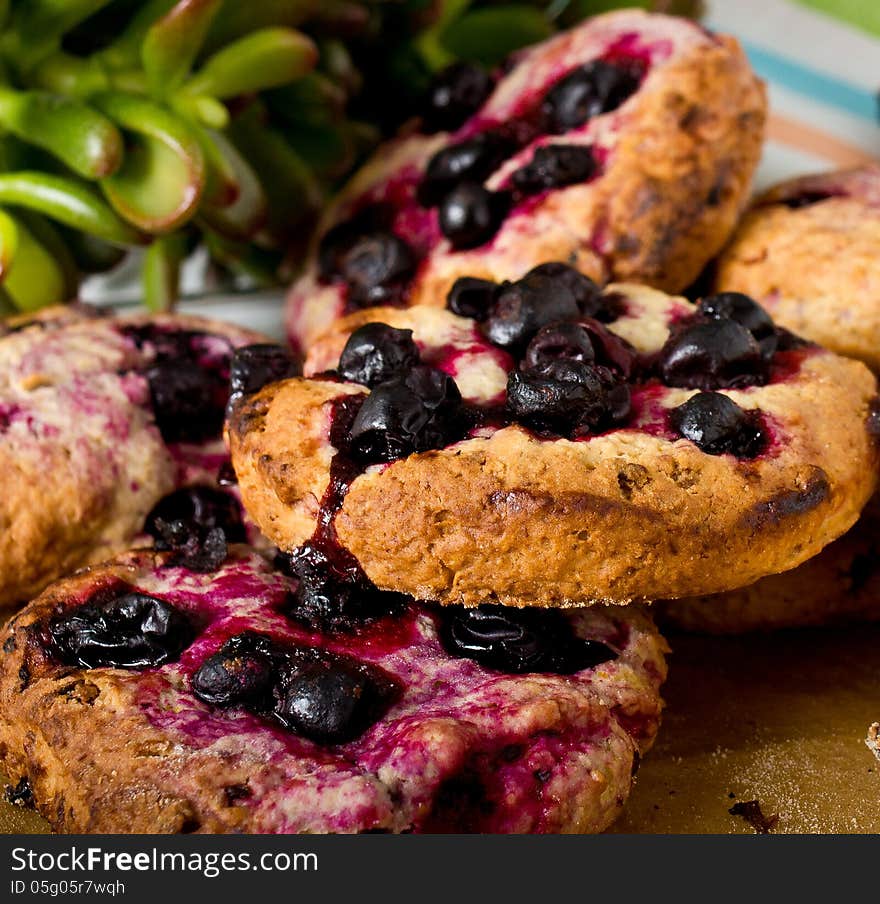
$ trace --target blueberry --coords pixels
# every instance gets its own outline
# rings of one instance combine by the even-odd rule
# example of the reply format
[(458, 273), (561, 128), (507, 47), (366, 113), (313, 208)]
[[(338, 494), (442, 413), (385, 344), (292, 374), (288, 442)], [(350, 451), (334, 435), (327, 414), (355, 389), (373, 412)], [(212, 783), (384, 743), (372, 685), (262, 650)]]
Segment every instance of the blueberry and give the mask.
[(399, 302), (408, 281), (415, 271), (415, 256), (409, 245), (391, 232), (380, 231), (365, 235), (355, 241), (342, 258), (340, 271), (349, 288), (349, 301), (360, 307)]
[(563, 359), (586, 363), (592, 363), (596, 357), (590, 332), (583, 324), (572, 321), (566, 321), (546, 325), (536, 334), (527, 347), (524, 360), (526, 368), (534, 368), (552, 360)]
[(734, 320), (708, 320), (687, 323), (672, 331), (660, 353), (659, 366), (663, 381), (670, 386), (707, 390), (761, 384), (765, 378), (765, 367), (760, 347), (750, 332)]
[(487, 317), (500, 288), (498, 284), (489, 280), (472, 277), (461, 277), (456, 280), (447, 296), (447, 308), (455, 314), (473, 319), (482, 323)]
[(166, 521), (160, 517), (154, 520), (154, 529), (156, 533), (156, 547), (161, 550), (170, 550), (174, 553), (165, 560), (166, 567), (181, 567), (196, 573), (212, 573), (218, 570), (225, 560), (228, 552), (226, 535), (222, 527), (203, 528), (180, 520)]
[(457, 438), (461, 428), (462, 402), (460, 393), (453, 379), (441, 371), (420, 365), (404, 376), (395, 378), (379, 385), (367, 397), (354, 420), (349, 437), (349, 445), (352, 456), (363, 462), (391, 461), (413, 453), (442, 447)]
[(476, 608), (444, 607), (439, 614), (441, 643), (451, 655), (474, 660), (486, 668), (512, 674), (543, 672), (559, 674), (572, 674), (614, 659), (617, 654), (607, 645), (599, 641), (579, 638), (564, 614), (554, 610), (517, 609), (498, 605), (484, 605)]
[(724, 292), (703, 298), (698, 305), (698, 310), (704, 317), (733, 320), (750, 331), (758, 343), (765, 358), (771, 358), (777, 349), (778, 339), (775, 324), (765, 309), (747, 295), (736, 292)]
[(507, 389), (507, 405), (514, 418), (530, 427), (575, 437), (620, 424), (628, 417), (630, 410), (630, 394), (628, 386), (606, 368), (565, 359), (556, 359), (544, 363), (538, 367), (515, 371), (509, 375)]
[(440, 71), (434, 78), (429, 88), (426, 105), (423, 115), (423, 128), (424, 132), (450, 131), (456, 129), (483, 105), (493, 90), (493, 81), (485, 71), (475, 64), (460, 62), (451, 65)]
[(482, 245), (494, 236), (508, 212), (510, 205), (510, 197), (504, 193), (492, 192), (475, 182), (462, 182), (447, 195), (439, 203), (438, 216), (440, 230), (456, 250), (470, 249)]
[(271, 642), (265, 636), (245, 631), (225, 642), (219, 651), (205, 660), (192, 677), (192, 688), (195, 695), (203, 701), (212, 705), (229, 706), (246, 704), (255, 709), (266, 709), (272, 706), (272, 687), (277, 679), (276, 668)]
[(158, 666), (176, 659), (192, 639), (194, 632), (186, 616), (168, 602), (125, 587), (116, 587), (100, 591), (90, 600), (73, 611), (50, 622), (49, 633), (55, 654), (64, 664), (89, 668), (110, 667), (134, 669)]
[(210, 486), (196, 485), (179, 489), (167, 495), (157, 503), (146, 518), (144, 530), (157, 541), (157, 548), (163, 549), (163, 533), (157, 526), (158, 521), (169, 523), (179, 521), (194, 532), (207, 531), (213, 528), (222, 528), (228, 542), (246, 542), (246, 535), (240, 504), (231, 494)]
[(741, 458), (754, 458), (764, 449), (767, 440), (757, 412), (744, 410), (727, 396), (713, 392), (699, 392), (669, 413), (670, 424), (680, 435), (696, 444), (703, 452), (713, 455), (729, 453)]
[(255, 393), (268, 384), (298, 375), (299, 369), (291, 354), (285, 347), (275, 344), (253, 344), (236, 349), (233, 354), (230, 366), (230, 404)]
[(152, 405), (156, 424), (165, 442), (202, 442), (219, 437), (222, 429), (228, 395), (228, 382), (219, 372), (201, 367), (194, 362), (184, 359), (159, 360), (146, 370), (145, 375), (149, 383)]
[(437, 206), (449, 192), (462, 182), (472, 182), (481, 183), (491, 175), (501, 162), (513, 153), (514, 147), (510, 141), (492, 132), (487, 132), (440, 150), (429, 161), (418, 190), (419, 202), (426, 207)]
[(596, 60), (575, 69), (554, 85), (546, 94), (542, 106), (548, 129), (552, 132), (561, 133), (579, 127), (595, 116), (614, 110), (627, 100), (638, 88), (639, 80), (633, 73), (617, 65), (601, 60)]
[(597, 172), (598, 164), (590, 147), (574, 145), (550, 144), (536, 149), (530, 162), (514, 172), (511, 178), (514, 186), (521, 194), (530, 195), (587, 181)]
[(613, 320), (617, 315), (616, 308), (612, 311), (595, 282), (575, 268), (562, 262), (546, 262), (535, 267), (527, 273), (525, 278), (533, 276), (539, 276), (551, 279), (566, 287), (574, 295), (580, 314), (586, 317), (592, 317), (602, 320), (606, 320), (605, 314), (613, 314), (606, 319)]
[(505, 349), (522, 349), (542, 326), (555, 321), (576, 319), (581, 315), (577, 298), (565, 280), (545, 273), (533, 271), (521, 279), (502, 288), (484, 326), (484, 332), (491, 342)]
[(393, 219), (394, 211), (390, 206), (379, 204), (370, 204), (360, 209), (348, 219), (330, 228), (321, 238), (318, 248), (318, 265), (319, 277), (324, 281), (329, 281), (341, 275), (344, 258), (355, 243), (366, 235), (378, 232), (387, 232)]
[(411, 330), (397, 329), (382, 323), (368, 323), (354, 331), (349, 337), (339, 359), (338, 372), (345, 379), (371, 387), (407, 372), (419, 363), (419, 351), (413, 339)]
[(321, 744), (339, 744), (355, 739), (383, 715), (395, 693), (395, 685), (377, 670), (343, 656), (316, 651), (311, 661), (293, 661), (283, 675), (276, 691), (277, 699), (274, 715), (281, 724), (300, 735)]

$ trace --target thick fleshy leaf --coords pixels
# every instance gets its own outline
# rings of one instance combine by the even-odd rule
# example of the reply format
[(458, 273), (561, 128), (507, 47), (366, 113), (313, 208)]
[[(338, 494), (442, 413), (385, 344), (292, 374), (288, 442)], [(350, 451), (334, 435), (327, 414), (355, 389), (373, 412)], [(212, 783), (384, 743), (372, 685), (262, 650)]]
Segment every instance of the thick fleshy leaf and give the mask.
[(17, 242), (15, 255), (8, 270), (3, 274), (3, 287), (19, 311), (33, 311), (49, 305), (67, 301), (74, 297), (76, 290), (76, 276), (72, 258), (63, 248), (60, 240), (47, 224), (38, 219), (16, 218)]
[(242, 2), (224, 2), (223, 7), (215, 18), (206, 40), (206, 48), (212, 52), (256, 30), (277, 26), (294, 28), (298, 26), (311, 17), (321, 4), (323, 0), (271, 0), (271, 2), (248, 3)]
[(120, 165), (123, 153), (122, 135), (108, 118), (85, 103), (45, 92), (19, 92), (0, 87), (0, 127), (26, 141), (42, 148), (57, 157), (78, 174), (89, 179), (98, 179), (112, 174)]
[(60, 226), (58, 228), (61, 239), (73, 258), (79, 271), (86, 274), (103, 273), (118, 265), (125, 257), (127, 253), (126, 249), (113, 245), (86, 233)]
[(17, 251), (19, 235), (17, 223), (14, 218), (4, 211), (0, 210), (0, 280), (4, 279), (9, 272)]
[(222, 4), (222, 0), (179, 0), (168, 13), (151, 26), (144, 39), (141, 53), (143, 65), (153, 94), (164, 98), (185, 80), (200, 49), (213, 19)]
[(478, 62), (492, 67), (502, 62), (508, 54), (524, 46), (544, 40), (552, 33), (552, 26), (541, 10), (525, 5), (506, 5), (470, 10), (444, 28), (439, 37), (440, 44), (457, 58)]
[(144, 237), (116, 214), (113, 209), (88, 187), (75, 179), (43, 172), (29, 171), (0, 173), (0, 204), (8, 206), (18, 206), (38, 212), (65, 225), (97, 236), (111, 243), (125, 246), (143, 243)]
[(125, 27), (113, 41), (95, 55), (102, 64), (114, 69), (133, 67), (141, 64), (141, 48), (148, 32), (155, 22), (163, 17), (174, 7), (177, 0), (143, 0), (138, 6), (134, 14)]
[(29, 55), (35, 52), (39, 56), (39, 48), (50, 46), (75, 26), (108, 4), (111, 0), (25, 0), (14, 5), (12, 29), (19, 39), (19, 48), (22, 53)]
[(230, 44), (211, 56), (184, 87), (189, 94), (212, 96), (223, 99), (254, 92), (281, 85), (301, 77), (313, 69), (318, 59), (317, 46), (305, 35), (290, 28), (267, 28), (252, 33)]
[(100, 182), (102, 190), (118, 213), (143, 231), (158, 234), (173, 230), (191, 218), (198, 206), (205, 184), (204, 155), (191, 127), (180, 117), (147, 98), (115, 92), (110, 92), (94, 97), (94, 103), (124, 131), (127, 147), (122, 165), (114, 175)]

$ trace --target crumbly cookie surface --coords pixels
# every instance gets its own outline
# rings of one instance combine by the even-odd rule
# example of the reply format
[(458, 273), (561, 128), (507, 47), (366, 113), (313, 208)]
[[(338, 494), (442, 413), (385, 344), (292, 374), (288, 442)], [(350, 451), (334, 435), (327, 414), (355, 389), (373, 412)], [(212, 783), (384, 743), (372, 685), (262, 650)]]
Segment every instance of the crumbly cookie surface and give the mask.
[(760, 300), (778, 323), (841, 354), (861, 359), (876, 371), (880, 370), (880, 353), (877, 341), (880, 327), (880, 166), (874, 165), (799, 178), (775, 186), (756, 200), (718, 261), (715, 283), (718, 291), (742, 291)]
[(157, 359), (156, 337), (192, 334), (199, 348), (193, 355), (222, 370), (235, 346), (261, 340), (256, 334), (203, 318), (178, 315), (104, 317), (83, 306), (51, 310), (7, 324), (0, 335), (0, 462), (7, 477), (0, 507), (0, 606), (20, 602), (40, 591), (52, 579), (86, 563), (98, 561), (127, 547), (143, 529), (144, 519), (159, 499), (180, 485), (215, 481), (218, 467), (228, 457), (220, 435), (195, 442), (165, 442), (156, 426), (146, 372)]
[[(455, 278), (464, 275), (513, 280), (544, 259), (565, 260), (598, 281), (634, 280), (676, 292), (687, 286), (726, 241), (746, 200), (753, 171), (759, 158), (765, 113), (765, 94), (737, 42), (680, 19), (630, 10), (595, 17), (574, 29), (517, 55), (483, 107), (454, 133), (404, 136), (383, 147), (350, 184), (326, 218), (323, 231), (388, 204), (393, 212), (382, 225), (407, 244), (417, 264), (399, 303), (441, 306)], [(416, 196), (428, 163), (438, 151), (490, 132), (514, 137), (515, 151), (476, 180), (493, 192), (510, 191), (515, 172), (555, 145), (591, 149), (596, 165), (589, 178), (519, 195), (491, 239), (475, 247), (457, 248), (444, 236), (436, 208), (423, 207)], [(638, 89), (619, 106), (570, 129), (548, 129), (538, 121), (543, 98), (576, 68), (597, 60), (632, 69), (638, 79)], [(337, 318), (358, 304), (343, 279), (320, 271), (317, 249), (304, 275), (290, 290), (287, 313), (288, 333), (294, 345), (304, 349)]]
[(767, 631), (785, 628), (836, 625), (880, 620), (880, 502), (875, 495), (851, 530), (818, 554), (792, 571), (767, 577), (748, 587), (715, 596), (657, 602), (651, 607), (661, 627), (711, 634), (739, 634), (754, 631)]
[[(671, 412), (696, 395), (694, 389), (670, 386), (653, 376), (630, 384), (632, 407), (625, 423), (574, 438), (554, 436), (490, 416), (458, 441), (360, 468), (340, 479), (338, 450), (330, 436), (339, 411), (369, 398), (367, 387), (327, 376), (277, 383), (244, 402), (232, 414), (229, 430), (232, 455), (246, 507), (263, 532), (284, 550), (295, 550), (327, 527), (376, 585), (426, 599), (471, 605), (492, 601), (515, 605), (577, 605), (589, 599), (623, 602), (636, 598), (679, 598), (730, 590), (799, 565), (851, 527), (876, 486), (877, 381), (863, 365), (807, 344), (775, 353), (765, 384), (717, 390), (739, 408), (741, 417), (761, 417), (767, 445), (752, 457), (709, 453), (670, 427)], [(411, 329), (424, 361), (452, 376), (467, 348), (468, 361), (466, 403), (478, 407), (496, 405), (503, 359), (471, 321), (441, 312), (378, 311), (392, 326)], [(671, 333), (688, 326), (696, 308), (687, 302), (644, 287), (619, 284), (606, 292), (622, 300), (623, 312), (607, 326), (610, 334), (625, 337), (649, 370)], [(325, 371), (341, 346), (346, 332), (374, 315), (359, 313), (315, 346), (305, 372)], [(474, 359), (484, 349), (486, 382), (474, 378)], [(461, 346), (448, 341), (453, 332), (464, 336)]]
[[(660, 718), (665, 644), (642, 609), (593, 608), (564, 614), (576, 636), (608, 646), (608, 661), (571, 674), (506, 674), (448, 654), (438, 640), (438, 611), (410, 601), (403, 611), (342, 634), (315, 633), (285, 615), (293, 583), (246, 547), (235, 547), (216, 574), (195, 574), (169, 565), (161, 553), (133, 552), (55, 584), (11, 621), (4, 632), (0, 665), (0, 758), (13, 784), (27, 778), (39, 809), (56, 830), (79, 832), (242, 832), (265, 833), (391, 831), (585, 832), (603, 830), (618, 813), (629, 792), (638, 755), (650, 748)], [(274, 643), (299, 645), (353, 658), (393, 680), (399, 692), (385, 712), (356, 738), (340, 744), (321, 744), (240, 707), (222, 708), (204, 703), (191, 691), (192, 676), (231, 636), (248, 631), (271, 637)], [(147, 669), (85, 668), (61, 664), (46, 639), (52, 620), (71, 615), (96, 595), (124, 590), (146, 594), (170, 604), (194, 626), (194, 639), (173, 661)]]

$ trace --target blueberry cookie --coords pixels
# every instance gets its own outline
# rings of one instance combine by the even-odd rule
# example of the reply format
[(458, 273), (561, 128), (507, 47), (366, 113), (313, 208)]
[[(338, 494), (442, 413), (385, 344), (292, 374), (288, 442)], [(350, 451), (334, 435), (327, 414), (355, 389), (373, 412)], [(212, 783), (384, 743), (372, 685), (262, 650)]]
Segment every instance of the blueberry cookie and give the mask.
[(520, 53), (491, 78), (468, 67), (455, 67), (435, 87), (419, 132), (406, 134), (384, 146), (354, 179), (328, 214), (311, 262), (289, 294), (287, 324), (294, 347), (306, 348), (334, 319), (359, 308), (386, 305), (441, 305), (454, 280), (463, 275), (499, 280), (516, 278), (546, 259), (563, 259), (599, 282), (630, 279), (675, 292), (688, 285), (726, 241), (747, 198), (752, 173), (759, 159), (765, 115), (765, 94), (737, 42), (682, 19), (630, 10), (594, 17), (578, 27)]
[(702, 595), (740, 587), (802, 563), (850, 528), (875, 488), (880, 416), (876, 380), (863, 364), (831, 354), (778, 328), (759, 305), (743, 295), (711, 295), (697, 305), (644, 287), (616, 283), (603, 290), (564, 263), (545, 263), (512, 284), (462, 277), (448, 295), (450, 310), (385, 308), (354, 313), (315, 344), (305, 366), (310, 378), (278, 382), (233, 406), (227, 432), (244, 504), (262, 531), (289, 554), (317, 546), (357, 567), (381, 588), (445, 603), (477, 604), (488, 599), (511, 605), (563, 605), (592, 598), (614, 602)]
[[(5, 476), (0, 512), (0, 604), (8, 605), (28, 599), (59, 575), (127, 548), (146, 525), (152, 534), (198, 508), (203, 525), (222, 516), (226, 498), (217, 487), (218, 469), (229, 459), (221, 437), (225, 403), (229, 394), (230, 362), (234, 347), (258, 341), (260, 336), (230, 325), (180, 315), (108, 317), (84, 306), (45, 311), (38, 316), (5, 324), (0, 334), (0, 466)], [(195, 484), (204, 490), (178, 494), (153, 511), (163, 497)]]
[(654, 603), (652, 610), (661, 626), (708, 634), (736, 634), (785, 628), (842, 624), (880, 620), (880, 497), (875, 495), (851, 530), (816, 556), (792, 571), (767, 577), (750, 586), (720, 595)]
[(778, 323), (837, 352), (863, 360), (875, 371), (880, 371), (880, 171), (880, 164), (843, 171), (818, 174), (784, 182), (760, 196), (742, 221), (731, 242), (718, 261), (715, 282), (717, 291), (742, 291), (759, 300)]
[(307, 579), (290, 579), (249, 548), (237, 545), (213, 574), (194, 572), (169, 561), (169, 553), (132, 552), (53, 585), (9, 623), (3, 635), (0, 666), (0, 763), (14, 785), (31, 790), (37, 806), (57, 831), (115, 833), (198, 832), (593, 832), (607, 827), (625, 803), (640, 756), (650, 747), (659, 724), (665, 643), (639, 607), (554, 611), (438, 608), (363, 586), (340, 598), (336, 577), (316, 560)]

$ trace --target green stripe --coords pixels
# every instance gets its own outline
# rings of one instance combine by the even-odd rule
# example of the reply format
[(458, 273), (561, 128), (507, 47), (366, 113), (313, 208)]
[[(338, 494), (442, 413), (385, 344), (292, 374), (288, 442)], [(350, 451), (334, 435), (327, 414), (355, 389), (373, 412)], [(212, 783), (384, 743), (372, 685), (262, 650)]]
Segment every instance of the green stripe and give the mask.
[(876, 0), (794, 0), (799, 4), (816, 10), (848, 23), (874, 35), (880, 36), (880, 2)]

